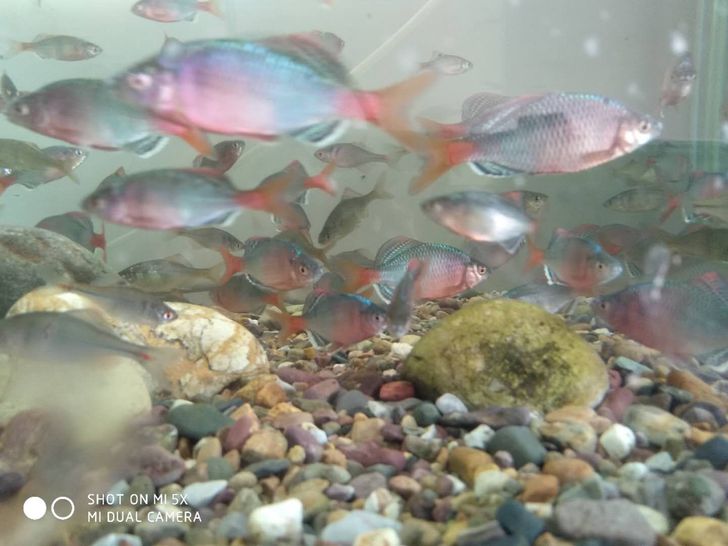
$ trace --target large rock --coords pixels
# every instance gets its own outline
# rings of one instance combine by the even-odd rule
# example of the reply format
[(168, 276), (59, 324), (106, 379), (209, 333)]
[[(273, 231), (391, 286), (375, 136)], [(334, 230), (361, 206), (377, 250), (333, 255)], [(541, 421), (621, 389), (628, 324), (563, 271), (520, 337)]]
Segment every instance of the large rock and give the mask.
[[(169, 384), (165, 385), (174, 397), (205, 401), (231, 383), (269, 372), (269, 363), (264, 349), (253, 335), (241, 325), (210, 308), (186, 303), (170, 302), (170, 306), (178, 313), (178, 319), (156, 327), (120, 321), (103, 314), (105, 320), (117, 335), (131, 342), (150, 346), (183, 348), (181, 361), (165, 369)], [(64, 291), (55, 286), (46, 286), (28, 294), (11, 307), (8, 315), (37, 311), (65, 311), (92, 307), (89, 301), (76, 293)], [(133, 363), (140, 370), (144, 370), (143, 366)], [(152, 378), (142, 372), (150, 383)], [(155, 388), (161, 385), (150, 384)]]
[(0, 305), (0, 316), (4, 316), (13, 303), (30, 291), (44, 284), (49, 275), (86, 283), (111, 272), (102, 261), (87, 250), (66, 237), (51, 231), (38, 228), (16, 227), (0, 227)]
[(405, 362), (405, 376), (416, 385), (420, 395), (433, 400), (447, 392), (455, 394), (471, 406), (510, 406), (525, 405), (545, 412), (566, 405), (580, 405), (593, 406), (600, 402), (608, 386), (607, 372), (601, 359), (588, 344), (564, 325), (563, 320), (533, 305), (513, 300), (495, 300), (471, 304), (444, 319), (418, 342)]

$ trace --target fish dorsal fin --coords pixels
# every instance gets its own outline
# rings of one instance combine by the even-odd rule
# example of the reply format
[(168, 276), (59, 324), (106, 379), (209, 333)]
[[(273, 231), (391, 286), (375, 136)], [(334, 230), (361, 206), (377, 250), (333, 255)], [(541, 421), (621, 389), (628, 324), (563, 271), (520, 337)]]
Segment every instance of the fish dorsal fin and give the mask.
[(325, 146), (337, 140), (345, 131), (348, 127), (348, 123), (344, 120), (336, 120), (323, 122), (291, 132), (291, 136), (297, 139), (302, 140), (321, 146)]
[(299, 174), (303, 176), (307, 176), (305, 169), (301, 162), (298, 160), (293, 160), (287, 165), (281, 171), (288, 174), (292, 174), (296, 175)]
[(184, 49), (184, 44), (176, 38), (165, 35), (165, 39), (157, 59), (160, 64), (165, 67), (169, 67), (170, 64), (175, 62)]
[(269, 239), (268, 237), (260, 236), (254, 236), (249, 238), (244, 241), (244, 252), (248, 252), (251, 251)]
[(396, 236), (383, 243), (379, 249), (375, 258), (375, 264), (380, 265), (386, 263), (400, 254), (405, 251), (421, 244), (421, 242), (406, 236)]
[(462, 103), (461, 119), (464, 121), (472, 118), (490, 109), (505, 103), (513, 99), (513, 97), (489, 92), (480, 92), (469, 97)]
[(35, 43), (43, 40), (48, 39), (53, 37), (53, 35), (46, 33), (39, 33), (33, 38), (32, 42)]
[(181, 253), (179, 253), (166, 257), (165, 260), (169, 262), (174, 263), (188, 267), (194, 267), (190, 260)]
[(342, 201), (363, 196), (363, 194), (358, 192), (355, 190), (349, 187), (347, 187), (344, 191), (341, 198)]
[(433, 50), (431, 60), (435, 60), (445, 55), (441, 52), (437, 50)]
[(327, 290), (314, 290), (307, 296), (304, 302), (302, 310), (302, 314), (304, 315), (312, 310), (317, 304), (320, 300), (330, 294)]
[(113, 174), (117, 176), (124, 176), (126, 175), (126, 171), (124, 167), (122, 166), (120, 166)]

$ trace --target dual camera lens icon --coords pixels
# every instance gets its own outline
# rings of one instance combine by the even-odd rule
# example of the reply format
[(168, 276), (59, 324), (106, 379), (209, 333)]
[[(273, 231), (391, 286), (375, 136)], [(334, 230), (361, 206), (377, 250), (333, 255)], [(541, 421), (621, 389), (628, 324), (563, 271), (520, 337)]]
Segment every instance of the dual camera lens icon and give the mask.
[[(61, 521), (68, 520), (75, 512), (75, 505), (71, 499), (64, 496), (56, 497), (51, 503), (50, 508), (51, 513), (56, 519)], [(48, 509), (45, 500), (37, 496), (33, 496), (26, 499), (23, 505), (23, 511), (25, 516), (31, 520), (38, 520), (44, 517)]]

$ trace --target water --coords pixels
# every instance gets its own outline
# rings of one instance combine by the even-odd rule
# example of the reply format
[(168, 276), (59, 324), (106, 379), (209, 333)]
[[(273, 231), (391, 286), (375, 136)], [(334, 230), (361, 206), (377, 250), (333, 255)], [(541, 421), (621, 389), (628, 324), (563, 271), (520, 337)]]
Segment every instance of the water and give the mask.
[[(167, 36), (183, 41), (229, 37), (258, 38), (317, 30), (334, 32), (346, 42), (340, 57), (359, 89), (380, 89), (413, 76), (434, 51), (460, 56), (474, 63), (471, 71), (441, 78), (408, 106), (412, 119), (420, 116), (447, 123), (460, 121), (461, 103), (482, 90), (513, 97), (559, 91), (593, 93), (618, 100), (636, 112), (658, 116), (660, 92), (665, 72), (686, 52), (692, 53), (698, 76), (690, 95), (675, 107), (666, 107), (661, 138), (628, 155), (582, 172), (544, 176), (483, 177), (463, 164), (452, 169), (422, 193), (410, 195), (407, 188), (424, 163), (416, 154), (407, 154), (392, 167), (376, 164), (365, 171), (338, 168), (333, 175), (339, 188), (338, 197), (312, 191), (304, 208), (312, 224), (310, 235), (314, 241), (345, 188), (368, 193), (383, 175), (392, 198), (372, 201), (363, 223), (329, 250), (329, 254), (359, 249), (372, 258), (383, 242), (400, 235), (466, 249), (466, 240), (435, 224), (422, 213), (419, 204), (430, 197), (463, 190), (530, 190), (548, 194), (549, 204), (530, 241), (545, 250), (556, 228), (570, 230), (583, 224), (624, 224), (649, 235), (658, 227), (673, 235), (687, 228), (679, 210), (660, 226), (660, 211), (633, 213), (609, 211), (602, 203), (622, 191), (649, 184), (628, 173), (628, 164), (658, 165), (660, 187), (675, 196), (687, 189), (691, 171), (728, 172), (728, 133), (724, 111), (728, 0), (608, 0), (489, 0), (268, 0), (220, 0), (222, 18), (200, 11), (194, 21), (164, 24), (137, 17), (129, 11), (134, 0), (3, 0), (0, 24), (0, 52), (5, 40), (31, 41), (38, 33), (74, 35), (102, 46), (104, 52), (92, 59), (72, 63), (43, 59), (27, 51), (0, 63), (20, 91), (32, 91), (57, 80), (77, 77), (107, 79), (159, 51)], [(127, 173), (190, 166), (197, 152), (179, 138), (171, 137), (168, 144), (149, 159), (128, 152), (93, 150), (77, 171), (78, 185), (66, 177), (32, 190), (14, 184), (0, 196), (0, 224), (31, 227), (48, 216), (80, 210), (82, 200), (107, 176), (122, 166)], [(71, 428), (84, 429), (99, 406), (122, 407), (109, 421), (126, 422), (135, 411), (148, 412), (152, 402), (138, 373), (131, 380), (96, 372), (88, 378), (83, 367), (75, 369), (72, 381), (52, 366), (19, 379), (12, 403), (50, 400), (71, 406)], [(106, 223), (109, 269), (118, 272), (135, 263), (180, 254), (198, 268), (219, 264), (220, 254), (164, 231), (144, 230)], [(245, 137), (245, 153), (227, 174), (238, 189), (250, 189), (295, 159), (313, 174), (325, 167), (314, 155), (316, 147), (287, 136), (272, 144)], [(660, 246), (660, 279), (638, 273), (650, 248), (635, 257), (618, 256), (634, 263), (617, 278), (578, 296), (608, 295), (641, 281), (660, 285), (648, 292), (653, 299), (670, 290), (670, 275), (675, 271), (675, 282), (687, 282), (707, 272), (725, 276), (726, 264), (692, 258), (683, 266), (665, 256), (667, 246)], [(467, 294), (507, 290), (534, 281), (545, 282), (540, 268), (526, 270), (527, 249), (513, 258)], [(320, 367), (302, 340), (287, 354), (263, 320), (252, 329), (261, 329), (271, 362), (304, 360), (318, 374), (346, 368)], [(244, 210), (224, 228), (241, 240), (278, 233), (268, 213)], [(341, 141), (357, 143), (374, 152), (388, 152), (396, 142), (376, 126), (353, 122)], [(699, 290), (711, 290), (710, 327), (728, 323), (725, 286), (710, 275)], [(126, 432), (93, 429), (97, 443), (83, 443), (82, 461), (90, 467), (104, 460), (94, 449), (120, 439), (136, 449)], [(712, 381), (725, 371), (725, 352), (712, 337), (707, 344), (713, 353), (702, 368), (691, 360), (694, 373)], [(63, 143), (17, 126), (0, 116), (1, 138), (27, 140), (42, 148)], [(47, 528), (17, 526), (10, 545), (43, 543), (50, 535)], [(64, 494), (71, 481), (54, 480), (32, 484), (46, 497)], [(19, 518), (20, 493), (5, 504), (0, 497), (0, 519)], [(702, 335), (700, 323), (665, 335)], [(2, 384), (0, 380), (0, 424), (7, 415)], [(289, 302), (302, 303), (310, 287), (290, 295)], [(188, 296), (192, 302), (210, 304), (205, 292)], [(96, 492), (109, 491), (111, 480), (100, 479)], [(601, 325), (590, 315), (580, 317), (594, 329)], [(228, 391), (222, 398), (233, 407), (239, 401)], [(682, 365), (694, 355), (669, 355)], [(73, 468), (72, 457), (62, 451), (59, 459)], [(86, 389), (96, 392), (89, 400), (75, 394)], [(385, 379), (399, 378), (392, 362)], [(233, 136), (209, 135), (213, 144)], [(287, 396), (269, 387), (266, 396)], [(335, 316), (331, 323), (355, 323)], [(346, 353), (336, 355), (333, 361), (347, 361)], [(82, 498), (74, 483), (73, 499)], [(137, 407), (132, 391), (143, 398)], [(55, 398), (59, 391), (73, 399)], [(286, 457), (286, 450), (269, 458)], [(98, 232), (102, 222), (93, 219)]]
[[(252, 2), (228, 1), (225, 21), (201, 12), (194, 23), (159, 24), (130, 14), (128, 1), (116, 0), (102, 4), (45, 0), (40, 8), (32, 1), (19, 0), (7, 2), (4, 36), (27, 41), (40, 32), (76, 35), (102, 45), (104, 54), (76, 64), (40, 59), (28, 52), (2, 63), (20, 90), (32, 90), (57, 79), (79, 76), (104, 78), (159, 50), (166, 33), (181, 40), (226, 36), (261, 36), (315, 29), (334, 31), (347, 42), (341, 57), (360, 87), (374, 89), (403, 79), (436, 50), (460, 55), (475, 62), (474, 70), (458, 76), (444, 78), (413, 105), (412, 111), (442, 121), (457, 121), (462, 100), (473, 93), (485, 90), (514, 95), (556, 90), (588, 91), (616, 98), (638, 111), (656, 113), (660, 86), (665, 69), (674, 61), (673, 43), (679, 35), (694, 53), (700, 76), (692, 97), (668, 113), (663, 136), (669, 139), (717, 138), (715, 118), (699, 107), (716, 98), (710, 82), (720, 75), (706, 71), (710, 47), (698, 42), (698, 31), (720, 23), (719, 11), (688, 2), (609, 2), (582, 2), (576, 7), (566, 1), (546, 4), (535, 1), (459, 2), (457, 8), (444, 1), (366, 2), (336, 2), (329, 8), (322, 2), (277, 1), (263, 6)], [(31, 226), (46, 216), (78, 209), (80, 199), (94, 189), (100, 180), (122, 164), (129, 173), (144, 169), (189, 166), (196, 152), (174, 138), (162, 152), (146, 160), (124, 152), (93, 152), (79, 171), (81, 187), (72, 186), (67, 179), (32, 191), (14, 186), (4, 197), (3, 223)], [(552, 195), (550, 210), (539, 239), (545, 244), (551, 229), (592, 221), (641, 221), (631, 216), (613, 218), (597, 204), (624, 188), (621, 181), (612, 180), (611, 165), (593, 172), (528, 180), (528, 187)], [(374, 204), (367, 225), (336, 245), (335, 251), (362, 248), (374, 251), (386, 238), (401, 234), (453, 243), (460, 242), (427, 220), (416, 208), (420, 198), (407, 198), (405, 189), (419, 162), (408, 156), (388, 176), (398, 199)], [(244, 157), (229, 174), (239, 187), (249, 187), (295, 158), (313, 172), (322, 166), (312, 155), (315, 148), (288, 140), (271, 147), (250, 141)], [(184, 248), (158, 233), (144, 233), (108, 225), (109, 260), (114, 269)], [(513, 180), (500, 181), (476, 176), (467, 167), (458, 167), (421, 197), (459, 188), (476, 188), (500, 191), (517, 187)], [(275, 234), (274, 227), (264, 213), (241, 214), (231, 230), (240, 237)], [(392, 142), (373, 127), (350, 130), (345, 140), (362, 142), (375, 151)], [(316, 235), (333, 203), (328, 196), (313, 194), (307, 210)], [(30, 140), (42, 146), (59, 143), (4, 122), (4, 137)], [(377, 178), (362, 183), (359, 171), (338, 170), (335, 177), (341, 186), (367, 190)], [(490, 281), (486, 288), (504, 288), (498, 277), (511, 275), (507, 270)], [(25, 21), (22, 33), (10, 21)], [(124, 32), (115, 28), (116, 21), (124, 21)]]

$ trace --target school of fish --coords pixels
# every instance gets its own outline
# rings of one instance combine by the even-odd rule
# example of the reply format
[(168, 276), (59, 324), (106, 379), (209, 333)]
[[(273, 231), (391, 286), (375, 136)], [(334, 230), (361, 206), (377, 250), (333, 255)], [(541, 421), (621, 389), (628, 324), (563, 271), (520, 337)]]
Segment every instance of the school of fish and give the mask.
[[(554, 313), (566, 310), (579, 298), (590, 298), (593, 314), (612, 329), (673, 356), (700, 356), (728, 348), (728, 173), (703, 171), (681, 157), (674, 168), (653, 156), (624, 160), (613, 176), (630, 180), (633, 187), (594, 204), (615, 219), (609, 224), (561, 225), (549, 233), (545, 231), (551, 197), (539, 191), (539, 180), (554, 174), (580, 173), (627, 156), (657, 142), (673, 111), (686, 101), (699, 80), (692, 54), (684, 52), (655, 84), (657, 115), (638, 111), (622, 101), (591, 92), (559, 90), (509, 96), (483, 90), (462, 101), (460, 120), (439, 121), (417, 116), (412, 103), (425, 92), (475, 68), (475, 63), (458, 55), (436, 51), (408, 77), (374, 90), (359, 87), (340, 55), (346, 42), (332, 32), (304, 30), (293, 34), (250, 38), (223, 37), (183, 41), (168, 36), (161, 49), (102, 79), (89, 78), (76, 68), (82, 61), (109, 54), (103, 47), (80, 37), (42, 34), (30, 40), (0, 41), (0, 61), (27, 52), (47, 61), (69, 61), (68, 78), (49, 82), (33, 90), (20, 91), (6, 72), (0, 81), (0, 106), (8, 121), (27, 130), (27, 140), (0, 138), (0, 193), (17, 184), (32, 189), (67, 178), (78, 181), (87, 156), (123, 150), (148, 159), (175, 137), (187, 142), (198, 156), (169, 168), (115, 169), (72, 209), (41, 220), (36, 227), (58, 232), (90, 251), (108, 254), (105, 224), (161, 231), (218, 255), (217, 264), (203, 267), (179, 253), (127, 265), (113, 283), (81, 284), (53, 278), (47, 280), (90, 301), (94, 307), (128, 321), (154, 325), (176, 320), (176, 312), (164, 302), (206, 292), (210, 304), (232, 313), (269, 314), (280, 326), (280, 344), (299, 332), (307, 332), (315, 346), (334, 351), (387, 331), (396, 339), (408, 333), (416, 303), (485, 289), (493, 272), (521, 254), (525, 277), (503, 296), (535, 303)], [(141, 361), (163, 361), (171, 356), (125, 342), (79, 313), (31, 313), (0, 320), (0, 351), (32, 358), (95, 358), (100, 354), (124, 354)], [(423, 215), (461, 242), (459, 246), (396, 235), (377, 248), (333, 252), (333, 248), (354, 232), (364, 230), (379, 202), (393, 199), (394, 178), (407, 178), (411, 195), (434, 185), (441, 193), (417, 201)], [(253, 140), (272, 146), (286, 137), (304, 143), (323, 167), (310, 174), (297, 158), (281, 157), (278, 169), (261, 180), (238, 180), (233, 167), (244, 162)], [(129, 13), (162, 24), (225, 15), (217, 0), (141, 0), (130, 2)], [(491, 192), (475, 183), (467, 190), (448, 191), (443, 178), (464, 163), (479, 175), (501, 179), (525, 176), (526, 186), (516, 191)], [(232, 225), (237, 215), (267, 213), (277, 226), (277, 236), (235, 235)], [(367, 124), (394, 142), (386, 148), (345, 140), (350, 124)], [(330, 201), (330, 212), (316, 235), (307, 212), (309, 193)], [(355, 187), (340, 188), (335, 177), (341, 169), (357, 169), (365, 180)], [(634, 214), (653, 215), (653, 223), (640, 229), (619, 223)], [(678, 210), (684, 231), (673, 234), (662, 227)], [(419, 172), (405, 174), (398, 165), (412, 155), (420, 163)], [(33, 133), (57, 139), (59, 144), (42, 149), (32, 142)], [(286, 303), (302, 301), (301, 314), (290, 314)], [(568, 181), (578, 193), (578, 176)]]

